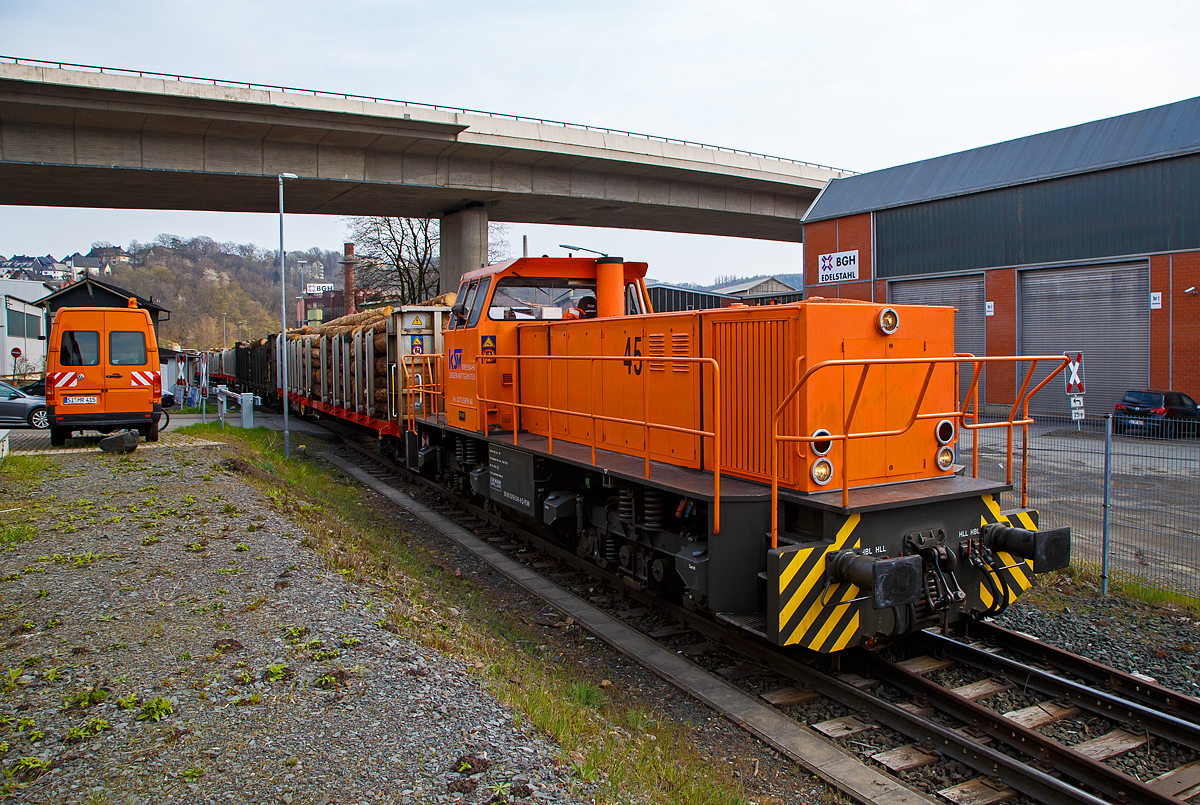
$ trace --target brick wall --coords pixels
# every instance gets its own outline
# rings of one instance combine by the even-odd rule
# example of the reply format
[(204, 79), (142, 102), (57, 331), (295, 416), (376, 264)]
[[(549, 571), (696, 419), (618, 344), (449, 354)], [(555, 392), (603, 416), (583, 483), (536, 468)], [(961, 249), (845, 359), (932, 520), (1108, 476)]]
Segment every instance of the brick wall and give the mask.
[[(986, 354), (994, 356), (1014, 355), (1018, 353), (1018, 345), (1016, 336), (1018, 281), (1016, 269), (1001, 269), (985, 272), (985, 300), (994, 303), (994, 314), (986, 319)], [(1012, 404), (1017, 393), (1016, 369), (1015, 364), (998, 362), (987, 367), (985, 393), (987, 403), (1000, 404)]]
[[(1166, 258), (1173, 281), (1169, 281), (1170, 292), (1166, 293), (1167, 281), (1162, 284), (1164, 291), (1163, 309), (1151, 314), (1166, 314), (1173, 322), (1173, 336), (1171, 345), (1173, 349), (1173, 370), (1167, 384), (1173, 390), (1183, 391), (1200, 402), (1200, 293), (1186, 295), (1185, 290), (1193, 286), (1200, 292), (1200, 251), (1172, 255)], [(1154, 371), (1153, 364), (1159, 361), (1159, 353), (1166, 354), (1167, 344), (1159, 345), (1152, 340), (1152, 376)], [(1159, 291), (1159, 286), (1155, 284), (1152, 273), (1152, 290)], [(1154, 338), (1154, 324), (1152, 316), (1152, 339)]]
[[(871, 255), (871, 216), (869, 213), (804, 225), (804, 265), (806, 290), (811, 288), (814, 296), (870, 299), (870, 283), (863, 283), (865, 296), (860, 289), (849, 291), (848, 287), (859, 283), (840, 283), (824, 285), (818, 285), (818, 267), (819, 255), (858, 249), (860, 280), (869, 280), (872, 274)], [(841, 294), (836, 290), (839, 286), (844, 286)]]

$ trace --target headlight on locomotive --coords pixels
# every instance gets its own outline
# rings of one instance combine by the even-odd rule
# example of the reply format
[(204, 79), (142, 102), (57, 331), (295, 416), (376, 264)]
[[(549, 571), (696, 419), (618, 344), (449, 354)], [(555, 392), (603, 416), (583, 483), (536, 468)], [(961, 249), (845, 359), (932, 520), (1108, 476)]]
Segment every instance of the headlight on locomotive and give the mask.
[(899, 322), (899, 316), (897, 311), (893, 308), (888, 307), (881, 310), (877, 322), (877, 326), (880, 332), (884, 335), (890, 336), (898, 330)]
[(945, 445), (953, 441), (955, 437), (956, 429), (952, 420), (944, 419), (938, 422), (935, 431), (935, 435), (939, 443)]
[(936, 456), (936, 460), (938, 468), (943, 471), (949, 471), (953, 465), (955, 456), (953, 448), (946, 446), (941, 446), (937, 452)]
[(828, 483), (832, 479), (833, 473), (832, 463), (826, 458), (821, 458), (813, 464), (811, 471), (811, 476), (814, 482), (822, 486)]
[[(824, 456), (829, 452), (832, 446), (832, 440), (827, 439), (823, 441), (814, 441), (809, 443), (812, 452), (818, 456)], [(829, 431), (823, 428), (819, 428), (811, 434), (814, 439), (821, 437), (830, 437)]]

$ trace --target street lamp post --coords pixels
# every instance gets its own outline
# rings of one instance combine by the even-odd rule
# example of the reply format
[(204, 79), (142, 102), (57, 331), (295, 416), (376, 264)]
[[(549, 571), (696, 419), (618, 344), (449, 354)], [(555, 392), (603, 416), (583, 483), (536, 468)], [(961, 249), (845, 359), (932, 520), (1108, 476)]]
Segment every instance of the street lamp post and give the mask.
[(284, 180), (299, 178), (294, 173), (279, 173), (278, 178), (279, 200), (280, 261), (281, 301), (281, 330), (278, 343), (280, 369), (279, 373), (282, 396), (284, 445), (285, 449), (285, 458), (290, 458), (290, 438), (288, 412), (289, 405), (287, 385), (286, 316), (286, 286), (284, 236)]

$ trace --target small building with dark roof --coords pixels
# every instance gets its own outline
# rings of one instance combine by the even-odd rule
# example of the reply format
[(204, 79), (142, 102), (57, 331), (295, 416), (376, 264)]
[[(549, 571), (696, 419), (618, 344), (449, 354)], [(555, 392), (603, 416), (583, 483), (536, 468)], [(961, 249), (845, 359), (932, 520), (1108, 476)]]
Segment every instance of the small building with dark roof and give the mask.
[[(1200, 396), (1200, 184), (1200, 97), (1167, 105), (829, 182), (803, 218), (805, 283), (809, 295), (907, 303), (949, 304), (956, 308), (956, 350), (981, 355), (1084, 353), (1085, 410), (1098, 415), (1109, 413), (1125, 391), (1137, 388), (1168, 388)], [(995, 403), (1012, 402), (1021, 381), (1014, 366), (997, 364), (986, 368), (982, 399)], [(1064, 382), (1055, 381), (1038, 394), (1031, 408), (1046, 414), (1071, 410)]]
[(37, 300), (37, 304), (46, 309), (48, 322), (52, 325), (54, 314), (62, 307), (112, 307), (123, 308), (128, 307), (129, 297), (135, 297), (138, 307), (148, 311), (153, 322), (157, 338), (160, 322), (169, 320), (170, 311), (148, 299), (143, 298), (127, 290), (111, 284), (99, 281), (94, 277), (88, 276)]

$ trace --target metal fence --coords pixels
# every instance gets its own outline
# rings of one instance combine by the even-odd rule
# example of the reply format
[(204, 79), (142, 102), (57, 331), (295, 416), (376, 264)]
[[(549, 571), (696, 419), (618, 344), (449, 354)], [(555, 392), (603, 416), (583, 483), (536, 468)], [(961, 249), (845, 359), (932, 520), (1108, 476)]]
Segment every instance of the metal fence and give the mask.
[[(1110, 577), (1139, 582), (1155, 589), (1200, 596), (1200, 439), (1196, 435), (1141, 429), (1113, 433), (1111, 417), (1091, 417), (1077, 422), (1042, 416), (1032, 428), (1024, 450), (1029, 470), (1029, 506), (1039, 509), (1042, 527), (1071, 526), (1074, 564), (1094, 566), (1107, 582)], [(1003, 428), (979, 431), (979, 477), (1000, 482), (1006, 480), (1007, 436)], [(1020, 504), (1021, 436), (1015, 434), (1013, 458), (1014, 491), (1002, 496), (1006, 509)], [(959, 446), (959, 461), (969, 466), (973, 457), (972, 434), (964, 434)]]

